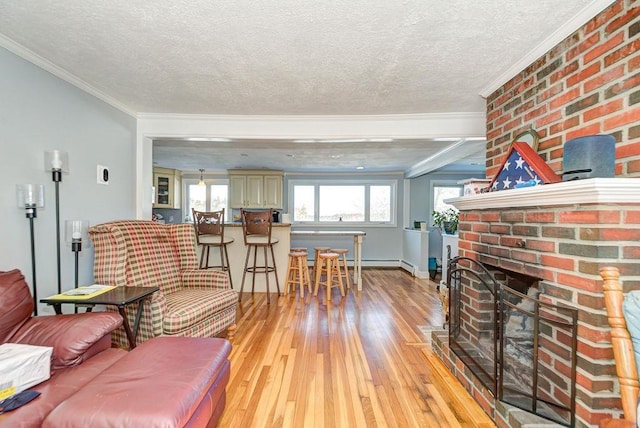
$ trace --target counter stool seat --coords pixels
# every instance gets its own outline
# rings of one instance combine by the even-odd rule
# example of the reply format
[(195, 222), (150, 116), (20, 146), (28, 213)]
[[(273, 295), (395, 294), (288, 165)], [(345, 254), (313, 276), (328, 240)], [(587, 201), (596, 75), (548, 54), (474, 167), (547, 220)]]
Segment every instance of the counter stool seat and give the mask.
[[(203, 212), (192, 209), (192, 214), (196, 236), (196, 242), (201, 248), (201, 254), (199, 264), (200, 269), (218, 268), (228, 272), (231, 287), (233, 288), (227, 245), (234, 242), (233, 238), (224, 236), (224, 227), (225, 209), (209, 212)], [(210, 247), (218, 247), (220, 254), (220, 265), (210, 265)]]
[[(324, 285), (326, 288), (326, 304), (331, 300), (331, 288), (339, 288), (341, 296), (345, 296), (345, 291), (343, 285), (339, 261), (339, 255), (336, 253), (318, 253), (319, 266), (314, 268), (315, 274), (315, 279), (314, 296), (317, 296), (320, 285)], [(324, 280), (321, 278), (324, 272)]]
[(347, 290), (351, 288), (351, 284), (347, 260), (347, 256), (348, 250), (346, 249), (335, 249), (331, 248), (328, 252), (339, 254), (341, 257), (339, 261), (342, 263), (342, 269), (341, 273), (345, 281)]
[[(241, 213), (244, 242), (247, 249), (239, 300), (241, 303), (246, 276), (247, 272), (252, 274), (252, 288), (251, 293), (253, 297), (255, 286), (255, 277), (256, 273), (264, 273), (265, 277), (267, 297), (267, 303), (270, 304), (269, 276), (272, 271), (275, 277), (278, 297), (280, 294), (280, 290), (273, 245), (279, 242), (277, 238), (272, 238), (272, 226), (273, 210), (271, 209), (264, 211), (246, 211), (242, 208)], [(257, 258), (258, 248), (263, 248), (263, 264), (259, 266)], [(250, 256), (253, 249), (253, 264), (249, 265)], [(270, 252), (271, 258), (270, 262), (268, 255)]]
[(300, 292), (300, 298), (304, 300), (305, 285), (308, 289), (310, 295), (312, 291), (307, 261), (307, 255), (306, 251), (299, 251), (297, 252), (293, 251), (289, 253), (289, 263), (287, 273), (287, 278), (285, 286), (285, 294), (287, 294), (292, 288), (295, 295), (296, 286), (299, 286)]

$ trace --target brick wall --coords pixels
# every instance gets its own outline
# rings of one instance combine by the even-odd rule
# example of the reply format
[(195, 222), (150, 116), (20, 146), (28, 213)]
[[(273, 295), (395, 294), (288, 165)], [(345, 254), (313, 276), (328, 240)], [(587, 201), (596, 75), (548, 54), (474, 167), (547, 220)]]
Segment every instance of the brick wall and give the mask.
[(533, 127), (540, 135), (539, 153), (557, 174), (562, 171), (563, 146), (566, 141), (580, 136), (596, 134), (612, 134), (616, 140), (616, 176), (640, 177), (640, 0), (618, 0), (612, 5), (487, 98), (487, 178), (494, 178), (514, 137), (523, 131)]
[[(547, 302), (565, 305), (579, 309), (577, 395), (577, 416), (581, 426), (595, 426), (602, 417), (620, 414), (619, 394), (611, 345), (610, 330), (606, 316), (599, 268), (603, 266), (619, 267), (624, 290), (640, 288), (640, 206), (606, 204), (562, 207), (495, 209), (462, 211), (459, 229), (459, 254), (484, 263), (540, 278), (540, 299)], [(567, 369), (559, 362), (555, 368), (560, 372)]]

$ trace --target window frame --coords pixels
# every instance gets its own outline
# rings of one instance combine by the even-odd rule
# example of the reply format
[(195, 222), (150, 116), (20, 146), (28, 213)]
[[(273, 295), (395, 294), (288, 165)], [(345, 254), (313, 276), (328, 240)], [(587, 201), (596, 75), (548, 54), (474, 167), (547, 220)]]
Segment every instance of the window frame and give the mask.
[[(230, 222), (231, 216), (231, 210), (229, 207), (229, 179), (217, 178), (214, 179), (210, 178), (204, 180), (206, 186), (205, 199), (205, 206), (209, 207), (211, 203), (211, 185), (227, 185), (227, 205), (225, 208), (225, 222)], [(189, 191), (189, 186), (194, 185), (198, 185), (200, 179), (196, 178), (183, 178), (183, 203), (184, 211), (183, 215), (186, 219), (187, 215), (191, 221), (193, 221), (192, 214), (189, 207), (189, 200), (190, 196)]]
[(458, 183), (458, 180), (432, 180), (430, 183), (430, 202), (431, 208), (429, 212), (429, 226), (433, 225), (433, 211), (436, 209), (435, 204), (435, 187), (443, 187), (460, 188), (460, 195), (458, 196), (463, 196), (464, 186)]
[[(329, 179), (314, 180), (302, 179), (294, 179), (288, 181), (288, 210), (291, 215), (291, 223), (297, 225), (303, 226), (307, 225), (312, 226), (329, 226), (334, 227), (338, 226), (349, 227), (356, 226), (379, 227), (397, 227), (397, 180), (381, 179), (370, 180), (356, 179), (349, 180)], [(351, 221), (319, 221), (320, 205), (320, 186), (363, 186), (365, 191), (364, 200), (364, 221), (351, 222)], [(370, 190), (371, 186), (390, 186), (390, 221), (370, 221), (371, 208), (370, 205)], [(294, 190), (295, 186), (313, 186), (314, 190), (314, 221), (295, 221), (294, 216), (295, 203)]]

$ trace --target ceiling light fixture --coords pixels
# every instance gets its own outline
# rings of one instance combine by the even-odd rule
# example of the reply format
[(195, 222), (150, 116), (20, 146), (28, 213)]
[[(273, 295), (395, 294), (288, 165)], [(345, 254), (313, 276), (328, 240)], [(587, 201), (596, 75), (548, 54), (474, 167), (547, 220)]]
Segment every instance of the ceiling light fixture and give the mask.
[(363, 170), (364, 168), (364, 166), (358, 166), (357, 165), (356, 170)]
[(205, 186), (205, 182), (203, 177), (204, 169), (199, 169), (200, 173), (200, 179), (198, 183), (199, 186)]

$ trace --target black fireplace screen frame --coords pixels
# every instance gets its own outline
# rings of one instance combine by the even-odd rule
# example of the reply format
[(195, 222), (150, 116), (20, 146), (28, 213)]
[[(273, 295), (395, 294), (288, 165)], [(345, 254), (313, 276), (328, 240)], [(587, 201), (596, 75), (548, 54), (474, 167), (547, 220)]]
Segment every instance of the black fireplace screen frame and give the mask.
[[(456, 257), (448, 261), (447, 284), (449, 288), (449, 343), (452, 350), (473, 373), (478, 380), (499, 400), (558, 423), (569, 426), (575, 426), (577, 349), (577, 325), (578, 313), (577, 309), (561, 305), (557, 305), (520, 293), (497, 281), (485, 265), (466, 257)], [(492, 349), (493, 354), (479, 359), (475, 350), (469, 350), (468, 339), (460, 336), (466, 334), (461, 331), (461, 319), (463, 278), (467, 281), (476, 281), (478, 286), (489, 292), (493, 300), (491, 310), (485, 310), (484, 315), (493, 316), (494, 327), (484, 332), (494, 337), (493, 346), (482, 350)], [(509, 385), (509, 375), (505, 370), (514, 361), (505, 350), (507, 333), (506, 326), (509, 313), (516, 312), (533, 325), (532, 348), (526, 349), (525, 354), (531, 353), (531, 387), (529, 392)], [(545, 349), (541, 344), (541, 337), (549, 340), (553, 332), (563, 335), (568, 343), (569, 379), (568, 384), (560, 383), (562, 395), (568, 395), (568, 401), (554, 400), (550, 393), (545, 393), (539, 384), (549, 388), (548, 378), (544, 376), (544, 371), (549, 372), (550, 368), (539, 363), (541, 354)], [(514, 298), (521, 302), (527, 301), (528, 305), (524, 308), (513, 303)]]

